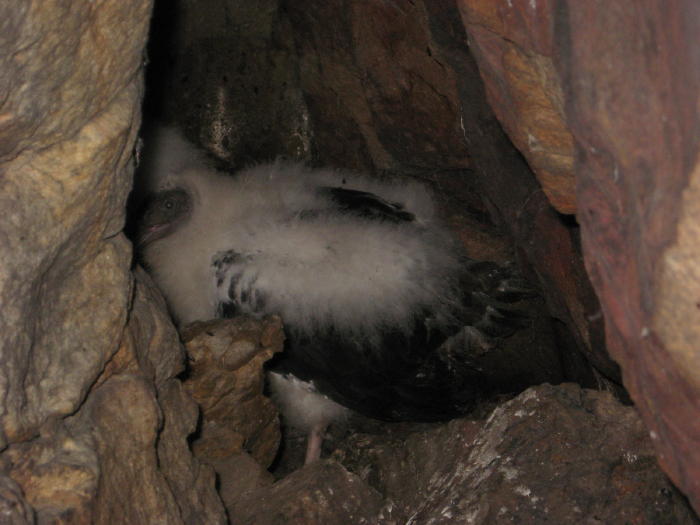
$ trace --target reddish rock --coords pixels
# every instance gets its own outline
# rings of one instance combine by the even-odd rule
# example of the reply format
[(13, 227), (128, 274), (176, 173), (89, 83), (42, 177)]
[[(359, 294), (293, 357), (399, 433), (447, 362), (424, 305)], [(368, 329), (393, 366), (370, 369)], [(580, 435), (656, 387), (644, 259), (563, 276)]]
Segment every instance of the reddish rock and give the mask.
[(552, 205), (561, 213), (571, 214), (576, 212), (575, 182), (573, 169), (574, 159), (574, 147), (572, 135), (566, 123), (561, 82), (554, 63), (556, 48), (552, 39), (553, 20), (550, 16), (550, 0), (535, 2), (527, 0), (461, 0), (458, 2), (470, 39), (470, 48), (477, 61), (490, 104), (511, 139), (527, 160)]
[(494, 110), (526, 156), (513, 125), (513, 106), (526, 105), (532, 98), (521, 94), (506, 67), (513, 54), (554, 66), (555, 74), (539, 74), (542, 86), (555, 86), (551, 93), (562, 93), (565, 118), (577, 144), (575, 169), (578, 188), (577, 198), (584, 250), (591, 278), (601, 300), (609, 349), (623, 367), (625, 383), (652, 433), (664, 468), (700, 509), (700, 424), (700, 378), (697, 352), (700, 275), (697, 269), (700, 210), (698, 206), (698, 103), (700, 59), (693, 51), (700, 24), (700, 8), (690, 0), (669, 3), (653, 0), (602, 7), (597, 3), (505, 0), (494, 2), (463, 0), (461, 6)]
[(292, 25), (299, 58), (300, 84), (308, 104), (314, 132), (314, 160), (322, 164), (373, 170), (389, 169), (409, 173), (439, 168), (455, 170), (469, 167), (469, 152), (462, 135), (459, 109), (460, 105), (457, 78), (454, 71), (447, 67), (441, 48), (431, 31), (427, 11), (422, 2), (355, 2), (346, 0), (289, 4), (287, 11)]
[(662, 466), (690, 498), (696, 509), (700, 509), (700, 370), (697, 366), (698, 304), (700, 281), (698, 274), (698, 201), (695, 197), (699, 178), (697, 164), (699, 133), (697, 100), (700, 89), (700, 56), (695, 52), (700, 23), (700, 5), (690, 0), (669, 3), (656, 0), (638, 2), (616, 4), (612, 9), (598, 10), (594, 4), (564, 1), (549, 16), (555, 24), (559, 58), (557, 66), (564, 84), (568, 120), (578, 145), (576, 168), (582, 239), (589, 273), (603, 305), (609, 350), (622, 366), (626, 384), (652, 434)]

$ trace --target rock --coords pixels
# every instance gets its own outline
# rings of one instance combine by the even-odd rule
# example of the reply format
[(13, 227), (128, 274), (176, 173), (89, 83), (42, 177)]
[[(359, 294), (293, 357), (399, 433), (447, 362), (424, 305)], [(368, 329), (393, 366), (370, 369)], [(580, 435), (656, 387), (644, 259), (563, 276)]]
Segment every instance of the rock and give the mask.
[[(624, 368), (625, 382), (655, 440), (663, 467), (700, 509), (700, 460), (695, 452), (700, 430), (688, 422), (697, 420), (697, 398), (700, 387), (696, 342), (698, 337), (697, 316), (700, 279), (698, 272), (698, 183), (696, 127), (699, 58), (690, 52), (700, 17), (696, 3), (686, 0), (668, 9), (665, 3), (651, 0), (602, 12), (579, 2), (548, 2), (460, 0), (459, 4), (494, 112), (533, 168), (553, 204), (559, 199), (543, 176), (543, 155), (562, 153), (573, 135), (579, 223), (590, 276), (601, 303), (600, 311), (581, 291), (572, 294), (570, 277), (568, 286), (560, 276), (571, 275), (562, 259), (538, 272), (560, 290), (571, 318), (566, 323), (575, 322), (574, 336), (582, 336), (588, 357), (607, 377), (616, 378), (615, 370), (601, 354), (600, 326), (585, 319), (606, 319), (606, 341), (613, 356)], [(566, 251), (550, 247), (545, 256)], [(558, 303), (555, 293), (546, 295)]]
[(149, 53), (150, 63), (147, 79), (146, 111), (178, 123), (193, 142), (204, 146), (229, 167), (239, 169), (255, 162), (266, 161), (282, 156), (297, 159), (307, 159), (310, 153), (313, 130), (304, 96), (299, 87), (295, 59), (296, 51), (289, 22), (281, 11), (279, 0), (259, 0), (254, 3), (239, 1), (200, 0), (196, 3), (155, 4)]
[[(222, 523), (225, 512), (214, 489), (214, 473), (194, 459), (187, 448), (187, 436), (196, 423), (197, 412), (192, 400), (174, 395), (184, 353), (162, 304), (145, 277), (133, 277), (131, 246), (122, 233), (127, 197), (131, 187), (134, 142), (140, 121), (143, 51), (149, 24), (150, 2), (139, 0), (93, 2), (80, 0), (69, 4), (35, 1), (0, 4), (0, 60), (2, 100), (0, 123), (0, 205), (4, 218), (0, 226), (0, 353), (3, 365), (0, 371), (0, 458), (3, 480), (0, 502), (4, 519), (45, 523), (156, 523)], [(179, 448), (180, 463), (163, 464), (165, 451)]]
[(247, 453), (242, 452), (227, 457), (213, 460), (212, 464), (218, 475), (218, 489), (229, 516), (234, 518), (232, 522), (236, 523), (236, 516), (246, 514), (248, 507), (258, 507), (258, 500), (256, 495), (262, 488), (271, 486), (275, 478)]
[(219, 320), (192, 324), (182, 332), (189, 359), (189, 370), (184, 383), (186, 389), (199, 405), (202, 412), (202, 424), (199, 435), (192, 445), (198, 457), (210, 463), (246, 451), (264, 467), (269, 466), (277, 453), (280, 440), (278, 413), (273, 403), (263, 395), (264, 385), (263, 363), (282, 350), (284, 337), (280, 319), (274, 316), (261, 321), (246, 317), (239, 317), (229, 320)]
[(176, 332), (166, 315), (164, 302), (148, 276), (140, 268), (136, 273), (136, 283), (132, 314), (124, 344), (95, 386), (83, 410), (76, 416), (75, 427), (94, 437), (102, 474), (92, 519), (99, 523), (112, 523), (117, 515), (125, 523), (146, 523), (163, 519), (175, 523), (226, 523), (225, 512), (215, 488), (215, 474), (211, 468), (194, 458), (188, 444), (188, 437), (196, 430), (199, 414), (197, 406), (176, 377), (184, 368), (184, 352)]
[(576, 210), (573, 137), (566, 123), (561, 82), (552, 57), (557, 52), (551, 29), (553, 22), (546, 2), (532, 4), (525, 1), (460, 0), (458, 4), (470, 39), (470, 49), (478, 64), (490, 105), (514, 144), (525, 157), (551, 203), (560, 213), (573, 214)]
[(247, 505), (241, 505), (237, 514), (231, 517), (233, 522), (243, 525), (267, 525), (280, 524), (299, 525), (322, 524), (375, 524), (383, 505), (381, 496), (362, 482), (357, 476), (348, 472), (335, 462), (319, 461), (301, 469), (270, 487), (253, 493)]
[(427, 490), (433, 476), (449, 476), (456, 469), (467, 468), (463, 462), (467, 457), (460, 457), (468, 453), (476, 435), (483, 425), (483, 421), (460, 419), (448, 423), (427, 425), (406, 423), (398, 425), (385, 425), (374, 428), (372, 433), (355, 433), (339, 444), (332, 457), (375, 489), (391, 504), (394, 519), (403, 524), (418, 511), (417, 505), (427, 497)]
[(96, 494), (100, 471), (99, 460), (92, 441), (89, 436), (74, 437), (62, 422), (58, 422), (46, 427), (41, 437), (30, 442), (12, 445), (2, 456), (3, 469), (18, 483), (29, 507), (23, 511), (25, 518), (33, 516), (35, 508), (38, 523), (87, 523), (91, 521), (92, 513), (91, 508)]
[(584, 390), (572, 383), (556, 387), (545, 385), (532, 388), (495, 409), (485, 422), (456, 420), (434, 429), (406, 435), (355, 436), (334, 455), (392, 502), (413, 523), (508, 523), (537, 524), (547, 522), (567, 524), (589, 523), (700, 524), (680, 493), (675, 489), (657, 466), (651, 442), (641, 421), (633, 408), (622, 405), (608, 393)]
[[(697, 424), (700, 387), (697, 346), (700, 279), (698, 272), (698, 179), (697, 103), (700, 86), (700, 57), (692, 51), (700, 26), (700, 9), (696, 2), (685, 0), (672, 5), (656, 0), (645, 0), (602, 11), (582, 2), (537, 2), (539, 23), (526, 30), (525, 18), (513, 23), (539, 40), (554, 42), (552, 57), (562, 85), (566, 120), (577, 145), (575, 166), (579, 223), (588, 272), (601, 303), (606, 325), (606, 341), (611, 354), (621, 364), (626, 385), (651, 433), (664, 470), (688, 494), (696, 510), (700, 508), (700, 457), (697, 453), (700, 429)], [(496, 2), (504, 8), (508, 1)]]
[(445, 58), (431, 31), (426, 7), (422, 3), (353, 2), (336, 0), (288, 7), (299, 58), (300, 83), (314, 123), (315, 160), (324, 165), (338, 165), (367, 170), (386, 169), (410, 173), (422, 166), (455, 171), (470, 167), (469, 154), (460, 128), (458, 83), (455, 72), (445, 65)]
[[(700, 177), (697, 162), (698, 149), (694, 131), (697, 121), (698, 57), (689, 51), (700, 24), (698, 5), (684, 0), (668, 12), (660, 2), (648, 1), (638, 8), (617, 10), (611, 19), (590, 18), (588, 31), (577, 30), (571, 35), (577, 71), (593, 66), (593, 56), (610, 43), (609, 30), (630, 38), (606, 58), (617, 74), (605, 76), (594, 66), (596, 82), (586, 86), (580, 73), (569, 73), (572, 128), (581, 142), (580, 163), (580, 194), (587, 204), (581, 215), (585, 247), (590, 251), (589, 270), (605, 310), (609, 348), (624, 368), (626, 383), (652, 433), (662, 465), (700, 511), (700, 457), (696, 452), (700, 434), (697, 399), (700, 394), (700, 371), (697, 367), (697, 302), (700, 283), (697, 274), (697, 202), (693, 198)], [(591, 14), (572, 5), (568, 7), (571, 26)], [(609, 111), (604, 100), (624, 100)]]
[(99, 485), (96, 497), (99, 501), (92, 520), (98, 523), (106, 523), (118, 516), (126, 523), (143, 523), (157, 516), (178, 516), (179, 510), (175, 499), (158, 467), (156, 444), (161, 415), (153, 391), (144, 379), (134, 375), (128, 374), (109, 378), (89, 399), (87, 416), (95, 428), (95, 444), (100, 463), (106, 475)]
[(163, 412), (164, 426), (157, 444), (159, 466), (175, 499), (182, 521), (187, 524), (207, 524), (226, 523), (223, 505), (217, 490), (217, 482), (215, 471), (207, 464), (194, 456), (190, 446), (189, 437), (195, 430), (199, 415), (197, 407), (178, 380), (173, 379), (167, 382), (159, 392), (158, 399)]
[(9, 525), (22, 525), (34, 523), (34, 513), (31, 507), (23, 497), (21, 489), (11, 478), (4, 476), (0, 476), (0, 516), (3, 522)]
[(35, 509), (38, 523), (113, 523), (147, 523), (163, 519), (171, 523), (224, 523), (224, 508), (215, 490), (215, 477), (211, 468), (198, 462), (189, 450), (187, 438), (196, 428), (198, 410), (193, 400), (185, 394), (179, 381), (173, 377), (183, 369), (183, 351), (174, 328), (168, 324), (163, 302), (145, 274), (139, 270), (136, 275), (132, 313), (121, 347), (108, 363), (87, 394), (86, 400), (74, 415), (63, 419), (54, 419), (43, 425), (37, 438), (9, 446), (0, 457), (2, 467), (21, 487), (27, 502)]

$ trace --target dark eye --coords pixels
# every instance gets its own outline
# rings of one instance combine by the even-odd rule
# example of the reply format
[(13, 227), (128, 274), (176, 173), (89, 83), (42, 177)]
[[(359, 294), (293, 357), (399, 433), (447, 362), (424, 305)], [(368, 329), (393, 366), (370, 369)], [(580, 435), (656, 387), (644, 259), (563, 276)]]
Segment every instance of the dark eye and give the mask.
[(169, 199), (164, 202), (164, 207), (167, 209), (172, 209), (174, 205), (174, 202), (170, 199)]

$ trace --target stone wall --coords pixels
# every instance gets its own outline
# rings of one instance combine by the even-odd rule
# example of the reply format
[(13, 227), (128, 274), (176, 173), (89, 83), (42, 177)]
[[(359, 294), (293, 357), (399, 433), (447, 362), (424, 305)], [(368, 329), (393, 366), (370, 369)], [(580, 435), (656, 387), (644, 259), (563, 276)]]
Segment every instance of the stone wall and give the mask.
[(132, 184), (134, 143), (140, 123), (140, 105), (143, 92), (143, 54), (151, 8), (149, 0), (46, 2), (38, 0), (0, 5), (0, 89), (3, 93), (0, 112), (0, 289), (0, 400), (0, 465), (2, 522), (16, 523), (223, 523), (226, 515), (214, 487), (214, 472), (193, 459), (186, 440), (197, 424), (198, 410), (175, 376), (183, 370), (183, 352), (177, 334), (167, 318), (162, 300), (144, 273), (132, 274), (131, 245), (123, 235), (126, 199)]
[[(622, 367), (624, 381), (650, 431), (664, 469), (690, 497), (696, 509), (700, 507), (700, 423), (700, 368), (698, 358), (700, 278), (698, 259), (698, 96), (700, 85), (700, 57), (695, 40), (700, 29), (700, 7), (693, 1), (590, 2), (505, 0), (501, 1), (461, 0), (460, 5), (492, 106), (537, 173), (539, 164), (531, 148), (521, 145), (523, 136), (531, 134), (544, 144), (544, 131), (555, 129), (558, 136), (573, 135), (575, 147), (573, 169), (576, 181), (576, 200), (587, 268), (601, 302), (609, 351)], [(540, 134), (516, 115), (538, 113), (543, 104), (556, 108), (555, 117)], [(522, 91), (521, 76), (534, 80), (536, 99)]]

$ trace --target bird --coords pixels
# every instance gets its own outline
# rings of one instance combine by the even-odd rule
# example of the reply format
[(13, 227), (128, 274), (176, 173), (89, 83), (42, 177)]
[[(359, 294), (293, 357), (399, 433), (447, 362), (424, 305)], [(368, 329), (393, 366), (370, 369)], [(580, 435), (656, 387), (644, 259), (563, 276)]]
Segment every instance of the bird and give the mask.
[(504, 387), (479, 361), (504, 339), (527, 326), (527, 315), (514, 306), (533, 291), (512, 266), (470, 259), (456, 235), (442, 223), (432, 193), (420, 182), (375, 179), (359, 173), (310, 167), (295, 162), (275, 161), (246, 168), (233, 175), (215, 169), (204, 154), (173, 128), (161, 127), (144, 146), (144, 164), (151, 193), (141, 217), (137, 242), (141, 260), (160, 289), (177, 324), (183, 325), (195, 321), (244, 315), (280, 315), (286, 330), (285, 350), (273, 360), (268, 371), (270, 389), (287, 423), (308, 432), (306, 464), (319, 458), (326, 426), (355, 412), (386, 421), (442, 421), (466, 413), (481, 396)]

